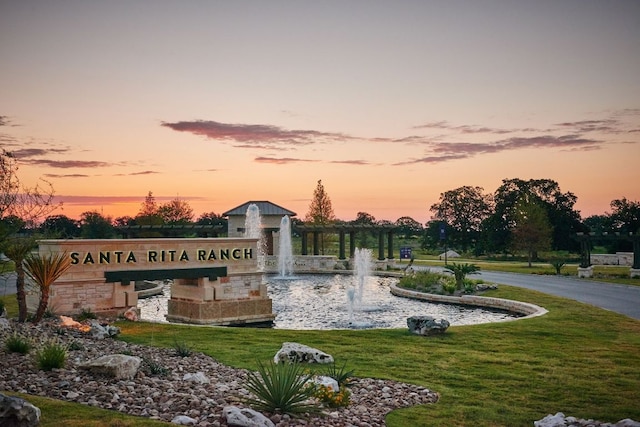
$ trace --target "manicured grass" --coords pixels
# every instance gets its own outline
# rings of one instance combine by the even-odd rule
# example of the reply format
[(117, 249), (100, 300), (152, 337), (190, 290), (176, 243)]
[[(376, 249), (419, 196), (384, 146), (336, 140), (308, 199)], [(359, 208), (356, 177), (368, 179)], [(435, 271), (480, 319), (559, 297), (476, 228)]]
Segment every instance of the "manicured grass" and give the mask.
[(7, 393), (7, 394), (24, 398), (41, 410), (41, 416), (40, 427), (58, 427), (62, 426), (67, 427), (166, 427), (174, 424), (156, 421), (145, 418), (128, 416), (112, 410), (107, 410), (38, 396), (15, 393)]
[[(173, 348), (176, 338), (228, 365), (256, 370), (258, 361), (269, 361), (284, 341), (294, 341), (316, 347), (333, 355), (339, 364), (346, 361), (355, 371), (355, 376), (382, 378), (422, 385), (441, 394), (439, 403), (393, 411), (386, 419), (390, 427), (449, 426), (531, 426), (534, 421), (560, 411), (572, 416), (614, 422), (627, 417), (640, 421), (640, 321), (569, 300), (515, 287), (501, 286), (487, 295), (536, 303), (550, 311), (547, 315), (538, 318), (482, 325), (452, 327), (442, 336), (428, 338), (410, 335), (407, 330), (292, 331), (269, 329), (200, 327), (143, 323), (118, 322), (123, 341)], [(74, 413), (66, 409), (68, 404), (46, 406), (42, 416), (63, 422)], [(136, 423), (123, 425), (142, 426), (143, 420), (130, 417)], [(99, 410), (75, 405), (89, 411)]]

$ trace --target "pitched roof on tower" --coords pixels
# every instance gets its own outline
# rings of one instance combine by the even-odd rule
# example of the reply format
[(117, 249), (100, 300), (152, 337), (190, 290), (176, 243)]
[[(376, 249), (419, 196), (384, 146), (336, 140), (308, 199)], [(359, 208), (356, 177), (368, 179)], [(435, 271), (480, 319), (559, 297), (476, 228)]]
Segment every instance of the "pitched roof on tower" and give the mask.
[(243, 204), (236, 207), (228, 211), (223, 213), (222, 216), (226, 217), (231, 216), (242, 216), (246, 215), (248, 208), (251, 204), (255, 204), (258, 208), (261, 215), (273, 215), (282, 216), (286, 215), (291, 217), (298, 215), (294, 212), (268, 201), (248, 201)]

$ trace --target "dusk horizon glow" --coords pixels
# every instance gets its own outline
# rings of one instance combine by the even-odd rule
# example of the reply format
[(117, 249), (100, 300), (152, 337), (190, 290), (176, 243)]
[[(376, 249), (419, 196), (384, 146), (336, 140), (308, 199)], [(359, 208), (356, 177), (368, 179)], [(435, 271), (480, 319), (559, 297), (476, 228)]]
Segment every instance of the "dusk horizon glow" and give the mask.
[(318, 179), (322, 181), (338, 219), (353, 220), (360, 211), (392, 222), (405, 215), (426, 224), (441, 193), (463, 186), (478, 186), (491, 195), (505, 179), (550, 179), (577, 196), (576, 206), (583, 218), (609, 212), (612, 199), (640, 200), (640, 2), (631, 0), (542, 2), (483, 0), (476, 2), (403, 1), (295, 2), (205, 2), (141, 1), (118, 3), (71, 0), (63, 2), (5, 2), (0, 5), (0, 54), (4, 65), (0, 82), (0, 147), (17, 156), (21, 182), (33, 186), (41, 178), (51, 182), (63, 207), (55, 212), (77, 219), (82, 212), (97, 211), (108, 217), (135, 216), (149, 191), (160, 204), (178, 198), (189, 203), (197, 216), (208, 211), (220, 214), (250, 200), (268, 200), (305, 217)]

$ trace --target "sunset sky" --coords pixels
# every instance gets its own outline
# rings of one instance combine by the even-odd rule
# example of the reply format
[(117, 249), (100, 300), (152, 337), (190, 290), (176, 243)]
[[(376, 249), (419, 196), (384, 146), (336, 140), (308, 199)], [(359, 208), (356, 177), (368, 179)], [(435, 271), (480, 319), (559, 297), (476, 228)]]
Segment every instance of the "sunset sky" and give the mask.
[(268, 200), (305, 216), (317, 182), (321, 178), (338, 218), (351, 221), (360, 210), (390, 221), (408, 215), (423, 223), (430, 218), (429, 208), (445, 191), (466, 185), (482, 187), (491, 194), (508, 178), (557, 180), (562, 191), (575, 193), (582, 216), (607, 213), (612, 199), (640, 200), (640, 0), (379, 1), (371, 0), (310, 1), (122, 0), (110, 1), (60, 0), (0, 1), (0, 146), (15, 154), (20, 163), (19, 175), (24, 184), (35, 184), (39, 177), (51, 181), (63, 208), (57, 212), (74, 218), (91, 209), (112, 217), (136, 214), (149, 190), (160, 204), (178, 197), (188, 202), (196, 213), (223, 212), (250, 200)]

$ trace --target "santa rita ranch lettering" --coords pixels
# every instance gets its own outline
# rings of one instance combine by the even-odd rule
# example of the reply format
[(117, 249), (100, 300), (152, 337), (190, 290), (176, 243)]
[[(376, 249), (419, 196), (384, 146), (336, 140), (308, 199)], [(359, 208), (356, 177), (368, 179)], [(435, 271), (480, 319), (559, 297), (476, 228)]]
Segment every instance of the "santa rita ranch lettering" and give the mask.
[[(258, 239), (238, 237), (234, 238), (190, 238), (98, 239), (42, 240), (37, 243), (40, 256), (62, 252), (69, 257), (72, 265), (50, 288), (49, 304), (60, 314), (73, 315), (89, 309), (95, 313), (116, 317), (129, 309), (137, 307), (139, 289), (144, 288), (144, 282), (169, 281), (171, 295), (167, 305), (166, 319), (173, 322), (222, 325), (270, 322), (275, 318), (266, 285), (262, 283), (262, 272), (258, 267)], [(28, 308), (34, 312), (39, 300), (36, 292), (27, 296)]]
[(193, 261), (198, 261), (202, 262), (224, 260), (244, 260), (253, 258), (253, 252), (252, 248), (223, 248), (221, 249), (197, 249), (192, 251), (186, 250), (149, 250), (144, 253), (137, 253), (134, 251), (108, 251), (88, 252), (84, 253), (80, 252), (70, 252), (71, 265), (83, 264), (81, 265), (94, 264), (123, 264), (136, 263), (143, 259), (148, 263), (184, 262)]

